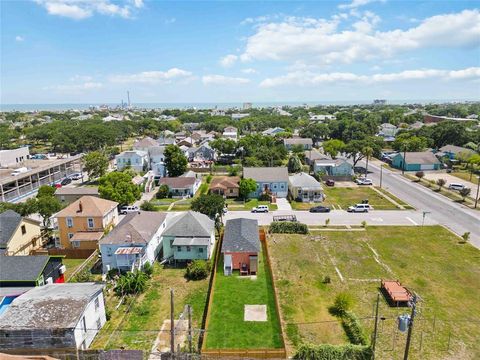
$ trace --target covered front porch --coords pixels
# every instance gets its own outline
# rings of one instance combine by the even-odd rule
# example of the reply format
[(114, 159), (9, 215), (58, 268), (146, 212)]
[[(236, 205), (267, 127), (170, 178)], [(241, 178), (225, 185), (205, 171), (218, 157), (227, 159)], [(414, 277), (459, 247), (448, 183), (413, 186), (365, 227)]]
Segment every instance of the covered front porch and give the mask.
[(121, 247), (116, 250), (114, 254), (116, 262), (117, 268), (121, 271), (133, 271), (136, 269), (141, 269), (146, 262), (147, 258), (143, 248), (141, 247)]

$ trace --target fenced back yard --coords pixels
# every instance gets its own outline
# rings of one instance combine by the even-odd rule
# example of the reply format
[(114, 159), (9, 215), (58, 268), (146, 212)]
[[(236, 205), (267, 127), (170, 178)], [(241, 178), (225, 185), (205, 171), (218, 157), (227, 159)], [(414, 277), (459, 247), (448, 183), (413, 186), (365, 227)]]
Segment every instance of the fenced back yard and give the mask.
[[(388, 233), (383, 227), (368, 227), (364, 232), (325, 232), (311, 236), (274, 234), (268, 242), (281, 308), (282, 317), (286, 327), (289, 354), (294, 353), (295, 346), (303, 342), (341, 344), (349, 342), (338, 319), (331, 315), (328, 310), (338, 293), (347, 292), (354, 297), (353, 311), (368, 334), (372, 334), (374, 322), (374, 308), (381, 278), (398, 280), (421, 297), (413, 335), (411, 352), (412, 358), (431, 359), (446, 358), (471, 359), (480, 357), (480, 289), (478, 285), (480, 277), (480, 251), (469, 244), (462, 244), (460, 239), (441, 226), (425, 227), (388, 227)], [(377, 347), (377, 358), (402, 358), (407, 335), (397, 330), (397, 315), (411, 312), (409, 308), (391, 308), (381, 296), (380, 309), (380, 319)], [(330, 277), (331, 282), (325, 281), (326, 277)]]

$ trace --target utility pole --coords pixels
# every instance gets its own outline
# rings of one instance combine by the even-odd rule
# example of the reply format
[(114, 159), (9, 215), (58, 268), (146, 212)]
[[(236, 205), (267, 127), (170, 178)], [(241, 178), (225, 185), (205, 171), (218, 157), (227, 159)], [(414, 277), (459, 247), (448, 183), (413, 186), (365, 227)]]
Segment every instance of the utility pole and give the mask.
[(372, 360), (376, 359), (375, 358), (375, 351), (377, 338), (378, 322), (379, 303), (380, 299), (380, 294), (377, 294), (376, 308), (375, 317), (374, 331), (372, 345)]
[(412, 310), (408, 325), (408, 331), (404, 356), (404, 360), (408, 360), (409, 351), (414, 322), (414, 318), (416, 314), (416, 309), (417, 295), (415, 294), (413, 295), (412, 304)]
[(170, 289), (170, 302), (171, 310), (170, 314), (171, 322), (171, 326), (170, 333), (171, 337), (170, 341), (171, 353), (172, 358), (174, 358), (175, 348), (175, 334), (174, 315), (174, 293), (173, 289)]
[(480, 184), (480, 176), (478, 176), (477, 188), (477, 192), (475, 202), (475, 208), (477, 208), (478, 200), (479, 200)]
[(191, 354), (193, 353), (192, 344), (192, 309), (190, 305), (186, 305), (188, 306), (188, 335), (189, 349), (189, 353)]

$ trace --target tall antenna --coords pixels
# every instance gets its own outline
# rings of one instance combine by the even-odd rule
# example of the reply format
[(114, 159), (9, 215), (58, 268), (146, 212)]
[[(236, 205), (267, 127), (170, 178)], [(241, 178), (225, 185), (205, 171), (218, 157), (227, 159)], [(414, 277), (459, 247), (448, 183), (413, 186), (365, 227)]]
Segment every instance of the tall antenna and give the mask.
[(128, 108), (131, 108), (130, 98), (129, 93), (129, 91), (127, 91), (128, 106)]

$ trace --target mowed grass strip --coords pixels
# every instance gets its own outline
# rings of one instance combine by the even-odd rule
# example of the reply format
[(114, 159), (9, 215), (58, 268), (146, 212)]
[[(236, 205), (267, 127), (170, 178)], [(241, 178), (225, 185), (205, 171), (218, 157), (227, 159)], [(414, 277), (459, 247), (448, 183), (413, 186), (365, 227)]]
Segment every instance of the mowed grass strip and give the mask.
[(347, 188), (349, 187), (324, 187), (324, 191), (326, 198), (322, 204), (331, 207), (334, 205), (337, 207), (339, 206), (343, 209), (345, 209), (352, 205), (360, 203), (364, 200), (368, 199), (371, 206), (377, 210), (387, 210), (398, 209), (395, 205), (380, 194), (371, 189), (370, 187), (365, 185), (365, 186)]
[[(236, 272), (231, 276), (224, 276), (223, 271), (223, 256), (218, 260), (217, 273), (214, 285), (213, 299), (210, 310), (210, 316), (207, 330), (206, 349), (256, 349), (279, 348), (283, 346), (280, 323), (276, 310), (271, 275), (267, 265), (265, 251), (259, 257), (258, 272), (256, 280), (245, 277), (240, 277)], [(244, 305), (263, 305), (267, 305), (267, 322), (244, 322)]]
[(259, 205), (267, 205), (269, 206), (269, 210), (272, 211), (277, 210), (277, 206), (276, 204), (272, 204), (268, 201), (260, 201), (257, 199), (253, 199), (247, 200), (245, 203), (243, 200), (231, 199), (227, 199), (226, 202), (229, 211), (249, 211), (255, 207)]
[[(344, 292), (350, 293), (355, 299), (354, 310), (368, 334), (373, 332), (373, 311), (380, 283), (374, 280), (382, 278), (398, 280), (421, 297), (411, 350), (412, 358), (431, 359), (445, 358), (458, 352), (459, 356), (453, 358), (480, 358), (480, 300), (480, 251), (469, 244), (461, 244), (459, 238), (441, 226), (419, 227), (369, 227), (363, 232), (322, 232), (322, 240), (312, 241), (310, 237), (298, 235), (275, 235), (269, 246), (283, 317), (286, 324), (287, 335), (293, 346), (303, 342), (340, 344), (348, 342), (341, 326), (328, 311), (337, 293)], [(397, 358), (402, 357), (406, 336), (397, 330), (396, 317), (401, 314), (409, 313), (410, 309), (389, 307), (382, 295), (380, 303), (380, 315), (387, 320), (381, 321), (377, 348), (381, 358)], [(341, 282), (330, 259), (334, 260), (345, 281)], [(326, 275), (332, 279), (329, 285), (323, 282)], [(373, 250), (377, 253), (379, 262), (375, 261)]]

